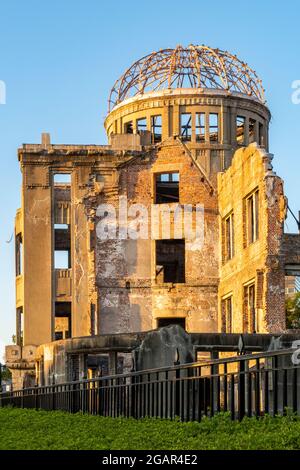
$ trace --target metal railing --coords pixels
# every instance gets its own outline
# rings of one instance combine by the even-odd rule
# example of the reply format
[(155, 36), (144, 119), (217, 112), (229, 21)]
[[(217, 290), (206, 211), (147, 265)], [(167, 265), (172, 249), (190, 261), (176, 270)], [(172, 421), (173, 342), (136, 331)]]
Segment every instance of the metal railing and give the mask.
[(183, 421), (200, 421), (203, 416), (212, 416), (221, 411), (230, 412), (232, 419), (241, 419), (245, 416), (255, 416), (284, 414), (287, 408), (300, 415), (300, 365), (292, 364), (293, 349), (275, 352), (232, 357), (225, 359), (189, 364), (80, 381), (25, 389), (0, 394), (0, 406), (4, 407), (10, 405), (23, 408), (31, 408), (49, 410), (63, 410), (74, 413), (81, 412), (104, 416), (117, 417), (121, 416), (134, 418), (153, 417), (172, 419), (178, 417)]

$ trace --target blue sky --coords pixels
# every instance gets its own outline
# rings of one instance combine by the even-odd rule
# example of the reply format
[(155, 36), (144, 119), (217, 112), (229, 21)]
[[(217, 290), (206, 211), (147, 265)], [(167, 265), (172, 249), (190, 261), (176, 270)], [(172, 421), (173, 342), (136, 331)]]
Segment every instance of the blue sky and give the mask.
[[(174, 0), (143, 2), (135, 0), (127, 1), (76, 0), (26, 1), (2, 0), (0, 8), (0, 79), (7, 84), (7, 105), (0, 105), (0, 156), (1, 160), (0, 181), (1, 195), (0, 220), (0, 360), (2, 359), (3, 345), (10, 342), (15, 329), (14, 286), (14, 243), (7, 243), (13, 233), (14, 215), (20, 204), (20, 174), (17, 159), (17, 148), (23, 143), (39, 143), (41, 132), (50, 132), (53, 143), (106, 143), (103, 123), (107, 110), (107, 101), (110, 89), (114, 82), (133, 61), (155, 50), (179, 45), (203, 44), (228, 50), (250, 64), (263, 80), (272, 117), (271, 132), (271, 152), (275, 154), (274, 168), (285, 181), (285, 190), (294, 211), (300, 210), (299, 183), (300, 107), (291, 102), (292, 82), (300, 79), (299, 28), (300, 4), (298, 0), (277, 1), (265, 0), (253, 0), (249, 2), (234, 0), (208, 2), (192, 0), (185, 2)], [(289, 222), (290, 231), (296, 227)]]

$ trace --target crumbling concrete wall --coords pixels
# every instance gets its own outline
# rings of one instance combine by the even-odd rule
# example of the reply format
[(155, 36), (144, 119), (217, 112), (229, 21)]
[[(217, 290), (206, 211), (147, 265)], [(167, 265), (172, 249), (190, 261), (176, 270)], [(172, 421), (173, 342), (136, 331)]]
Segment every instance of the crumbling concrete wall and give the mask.
[[(251, 280), (255, 281), (256, 312), (258, 316), (260, 328), (259, 333), (268, 332), (274, 333), (285, 331), (285, 319), (284, 270), (280, 258), (280, 252), (283, 239), (283, 225), (285, 217), (286, 202), (283, 192), (283, 181), (273, 172), (271, 162), (272, 156), (253, 144), (240, 150), (235, 153), (231, 166), (225, 173), (219, 174), (218, 181), (220, 219), (220, 227), (226, 217), (232, 210), (234, 214), (234, 226), (235, 252), (233, 258), (222, 264), (220, 271), (219, 302), (228, 294), (232, 294), (233, 310), (233, 332), (243, 332), (245, 320), (244, 315), (244, 286)], [(259, 192), (259, 233), (258, 240), (249, 244), (245, 243), (245, 233), (247, 229), (245, 219), (245, 198), (257, 188)], [(219, 324), (221, 328), (222, 321), (220, 305), (219, 310)]]
[[(156, 173), (179, 171), (180, 175), (180, 204), (203, 205), (204, 211), (204, 244), (197, 250), (194, 245), (186, 243), (185, 264), (185, 284), (163, 284), (157, 283), (155, 269), (155, 240), (150, 238), (146, 240), (97, 240), (96, 253), (96, 262), (97, 282), (99, 293), (99, 308), (100, 330), (102, 334), (146, 330), (157, 327), (157, 318), (166, 317), (185, 317), (187, 331), (217, 331), (217, 295), (219, 258), (218, 245), (219, 233), (217, 199), (216, 193), (212, 194), (203, 181), (203, 176), (183, 146), (172, 138), (158, 149), (122, 165), (119, 171), (119, 186), (118, 196), (127, 196), (128, 208), (133, 204), (143, 204), (149, 215), (149, 227), (151, 227), (151, 207), (154, 202), (154, 177)], [(101, 201), (113, 204), (118, 212), (119, 199), (114, 194), (111, 198), (105, 193)], [(171, 217), (171, 235), (173, 227)]]

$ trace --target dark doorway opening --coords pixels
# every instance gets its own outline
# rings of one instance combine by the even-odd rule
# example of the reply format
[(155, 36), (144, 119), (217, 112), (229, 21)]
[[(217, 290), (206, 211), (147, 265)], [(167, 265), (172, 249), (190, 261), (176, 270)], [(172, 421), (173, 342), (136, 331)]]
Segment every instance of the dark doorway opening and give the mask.
[(173, 325), (177, 325), (181, 326), (185, 331), (186, 327), (186, 319), (183, 317), (166, 317), (162, 318), (158, 318), (157, 321), (157, 327), (159, 328)]

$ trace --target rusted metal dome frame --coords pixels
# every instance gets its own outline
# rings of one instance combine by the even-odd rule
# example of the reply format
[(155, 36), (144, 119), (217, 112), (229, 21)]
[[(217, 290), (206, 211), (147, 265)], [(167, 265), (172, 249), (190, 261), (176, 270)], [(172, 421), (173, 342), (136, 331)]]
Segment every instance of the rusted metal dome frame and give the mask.
[(153, 92), (168, 89), (188, 88), (201, 89), (217, 89), (232, 92), (238, 92), (252, 97), (265, 104), (264, 88), (261, 81), (254, 70), (229, 52), (218, 49), (213, 49), (203, 45), (199, 46), (189, 45), (186, 49), (179, 45), (174, 49), (164, 49), (150, 54), (135, 62), (114, 84), (109, 97), (109, 113), (116, 105), (129, 98), (142, 95), (148, 92)]

